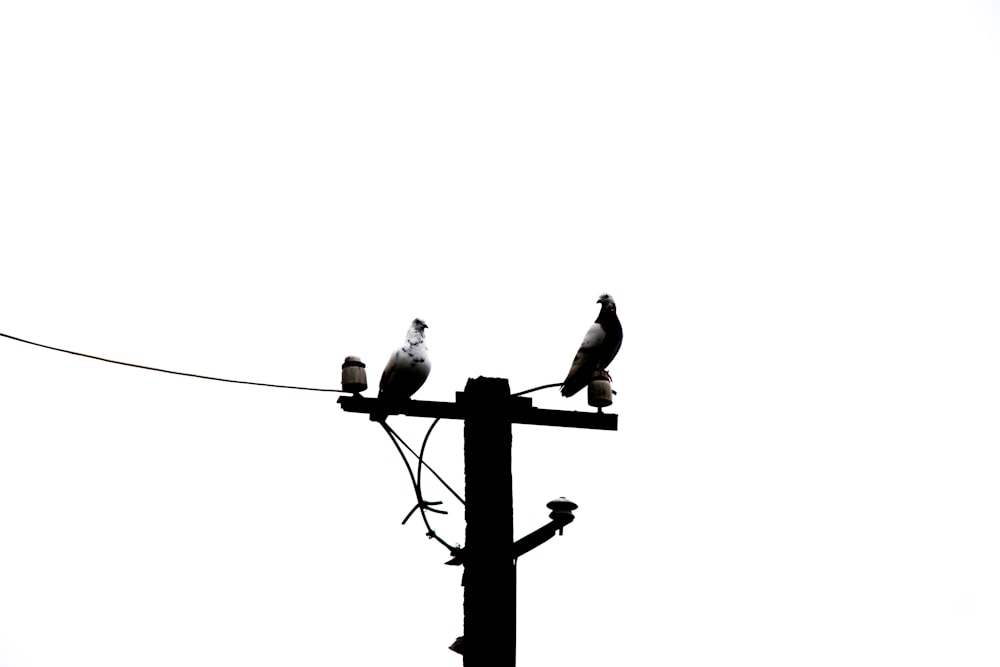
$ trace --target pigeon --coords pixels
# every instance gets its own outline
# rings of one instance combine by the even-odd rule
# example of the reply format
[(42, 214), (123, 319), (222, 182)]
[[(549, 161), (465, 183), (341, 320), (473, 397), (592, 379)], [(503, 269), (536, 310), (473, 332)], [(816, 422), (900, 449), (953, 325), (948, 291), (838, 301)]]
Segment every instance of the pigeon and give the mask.
[(562, 395), (568, 397), (572, 396), (588, 385), (594, 372), (600, 370), (605, 370), (617, 354), (622, 344), (623, 334), (621, 325), (616, 312), (616, 306), (612, 297), (606, 293), (601, 295), (597, 301), (601, 305), (601, 309), (595, 321), (588, 330), (561, 388)]
[(425, 331), (427, 324), (419, 318), (413, 320), (407, 334), (405, 343), (392, 354), (383, 372), (379, 385), (379, 398), (394, 400), (408, 399), (421, 387), (428, 377), (431, 366), (425, 341)]

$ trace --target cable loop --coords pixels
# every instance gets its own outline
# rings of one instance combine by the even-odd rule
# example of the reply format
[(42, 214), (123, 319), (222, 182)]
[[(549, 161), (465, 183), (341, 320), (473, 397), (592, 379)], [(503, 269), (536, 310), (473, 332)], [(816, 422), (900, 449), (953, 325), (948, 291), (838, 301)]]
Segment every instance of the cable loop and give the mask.
[(450, 551), (454, 548), (438, 536), (431, 527), (426, 514), (427, 510), (439, 513), (447, 513), (440, 510), (435, 510), (426, 506), (432, 504), (441, 504), (439, 500), (429, 502), (424, 500), (414, 472), (402, 449), (401, 444), (415, 456), (417, 456), (405, 441), (382, 419), (379, 423), (389, 436), (405, 465), (418, 503), (407, 515), (403, 522), (404, 524), (416, 510), (419, 510), (429, 537), (436, 540)]

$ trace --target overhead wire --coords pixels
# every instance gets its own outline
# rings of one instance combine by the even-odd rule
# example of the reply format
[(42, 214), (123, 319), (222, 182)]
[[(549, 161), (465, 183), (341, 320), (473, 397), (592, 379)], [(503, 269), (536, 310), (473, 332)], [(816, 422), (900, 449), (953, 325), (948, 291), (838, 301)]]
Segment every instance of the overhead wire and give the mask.
[(554, 383), (543, 385), (519, 392), (510, 395), (513, 397), (521, 396), (537, 391), (544, 389), (556, 387), (560, 387), (565, 383), (559, 382), (561, 383)]
[(191, 373), (170, 370), (149, 366), (114, 360), (30, 341), (4, 333), (0, 333), (1, 337), (43, 348), (114, 364), (177, 375), (230, 383), (290, 389), (324, 392), (347, 393), (353, 393), (342, 389), (320, 388), (276, 384), (229, 379)]
[[(510, 396), (515, 397), (521, 396), (537, 391), (550, 388), (557, 387), (561, 387), (565, 384), (561, 382), (559, 383), (554, 383), (543, 385), (536, 387), (512, 394)], [(617, 395), (617, 392), (613, 391), (613, 394)]]

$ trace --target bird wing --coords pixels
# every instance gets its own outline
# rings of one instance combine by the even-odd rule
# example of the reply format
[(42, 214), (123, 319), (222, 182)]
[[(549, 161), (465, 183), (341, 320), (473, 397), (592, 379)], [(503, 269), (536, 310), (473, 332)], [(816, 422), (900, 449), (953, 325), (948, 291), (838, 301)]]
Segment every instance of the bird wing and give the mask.
[(410, 398), (425, 382), (429, 374), (431, 365), (425, 348), (422, 344), (417, 346), (408, 346), (396, 350), (389, 360), (381, 378), (379, 396), (383, 396), (393, 399), (403, 399)]
[(604, 328), (601, 324), (595, 322), (589, 328), (578, 351), (578, 357), (582, 354), (589, 354), (603, 343), (606, 337), (606, 332)]
[(596, 322), (590, 326), (578, 351), (574, 358), (573, 362), (564, 382), (564, 395), (572, 395), (588, 383), (589, 377), (595, 369), (598, 358), (597, 352), (606, 338), (606, 333), (602, 325)]
[(383, 371), (379, 385), (379, 394), (385, 392), (387, 388), (391, 387), (398, 369), (398, 360), (403, 350), (397, 349), (390, 357)]

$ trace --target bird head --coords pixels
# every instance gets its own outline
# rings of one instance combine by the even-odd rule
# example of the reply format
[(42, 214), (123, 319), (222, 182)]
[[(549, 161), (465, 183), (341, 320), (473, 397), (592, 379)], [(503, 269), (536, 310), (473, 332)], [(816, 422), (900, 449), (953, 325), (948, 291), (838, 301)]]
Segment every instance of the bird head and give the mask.
[(602, 307), (612, 311), (616, 311), (616, 305), (614, 299), (608, 293), (604, 293), (599, 296), (597, 303), (602, 304)]
[(416, 345), (423, 344), (425, 337), (425, 329), (427, 328), (427, 324), (421, 319), (417, 318), (412, 321), (409, 331), (408, 329), (406, 340), (409, 345)]

